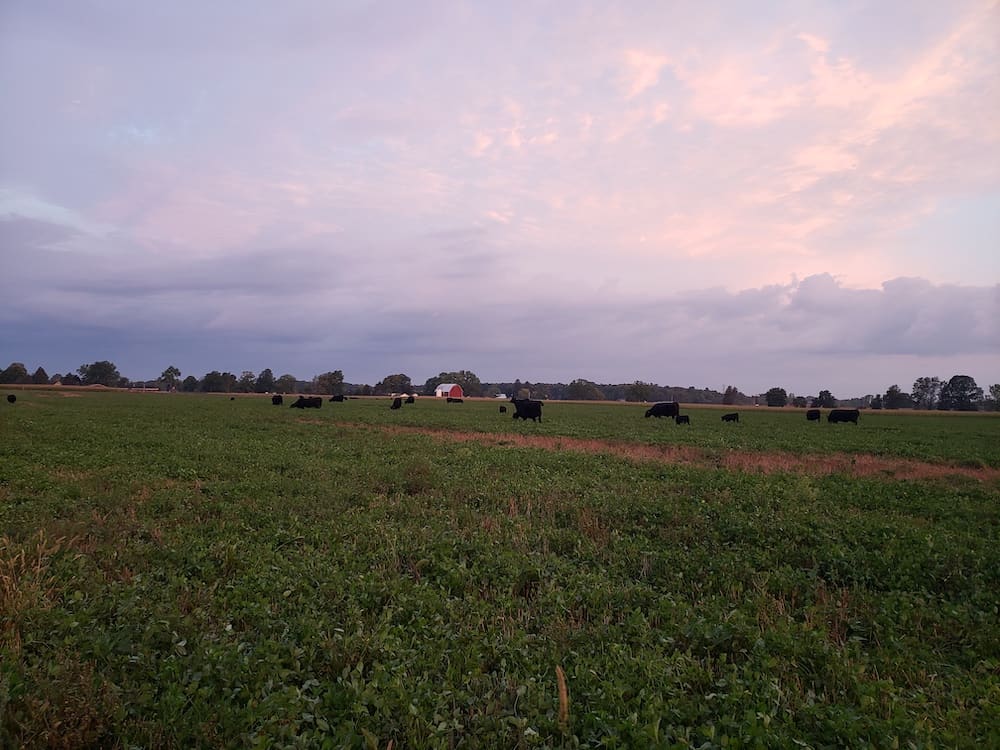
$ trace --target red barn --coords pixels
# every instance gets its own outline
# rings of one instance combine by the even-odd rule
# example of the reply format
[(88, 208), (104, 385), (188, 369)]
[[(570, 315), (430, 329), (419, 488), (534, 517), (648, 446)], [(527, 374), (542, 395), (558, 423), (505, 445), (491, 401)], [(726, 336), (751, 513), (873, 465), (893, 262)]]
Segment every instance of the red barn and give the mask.
[(461, 386), (454, 383), (444, 383), (437, 386), (435, 390), (435, 397), (464, 398), (463, 392)]

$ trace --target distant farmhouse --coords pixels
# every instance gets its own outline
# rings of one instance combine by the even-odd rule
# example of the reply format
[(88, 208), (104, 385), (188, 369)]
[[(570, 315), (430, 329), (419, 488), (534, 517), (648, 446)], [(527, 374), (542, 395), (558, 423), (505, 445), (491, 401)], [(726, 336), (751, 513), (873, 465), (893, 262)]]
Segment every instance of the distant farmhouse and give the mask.
[(464, 398), (463, 392), (460, 385), (453, 383), (444, 383), (437, 386), (434, 393), (435, 397)]

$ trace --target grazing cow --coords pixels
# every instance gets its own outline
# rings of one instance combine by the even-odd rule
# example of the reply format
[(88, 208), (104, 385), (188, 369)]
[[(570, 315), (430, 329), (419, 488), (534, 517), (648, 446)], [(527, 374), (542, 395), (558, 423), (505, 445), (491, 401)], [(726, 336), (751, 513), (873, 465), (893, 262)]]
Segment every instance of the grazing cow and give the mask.
[(323, 398), (318, 396), (313, 397), (299, 396), (297, 401), (291, 404), (290, 408), (296, 408), (301, 409), (312, 408), (321, 409)]
[(340, 394), (329, 397), (329, 402), (344, 402), (346, 399), (345, 395)]
[(675, 420), (676, 424), (681, 425), (681, 424), (690, 425), (690, 417), (687, 415), (676, 415)]
[(508, 413), (507, 412), (507, 407), (502, 405), (499, 408), (499, 413), (504, 414)]
[(542, 414), (541, 410), (543, 405), (542, 401), (527, 399), (520, 399), (512, 398), (511, 401), (514, 405), (515, 410), (512, 419), (522, 419), (526, 421), (529, 419), (536, 422), (542, 422)]
[(235, 397), (233, 396), (231, 396), (230, 399), (231, 401), (235, 401)]
[(859, 409), (832, 409), (828, 415), (828, 423), (851, 422), (857, 425), (860, 414)]
[(447, 397), (447, 400), (446, 398), (447, 403), (464, 403), (464, 400), (461, 398), (451, 397)]
[(730, 413), (722, 416), (721, 420), (724, 422), (739, 422), (739, 413)]
[(400, 397), (395, 397), (392, 402), (391, 406), (389, 408), (393, 410), (400, 409), (402, 408), (403, 399)]
[(16, 402), (16, 396), (13, 394), (8, 394), (7, 397), (7, 401), (12, 404)]
[(408, 395), (410, 396), (407, 396), (404, 402), (404, 403), (408, 404), (412, 404), (415, 403), (415, 399), (413, 395)]
[(655, 404), (645, 412), (645, 417), (677, 417), (679, 414), (679, 403), (673, 402), (661, 402)]
[(279, 394), (272, 395), (272, 405), (279, 406), (283, 404), (283, 396)]
[(821, 413), (819, 409), (810, 409), (806, 411), (806, 415), (807, 421), (815, 421), (819, 422), (821, 419)]

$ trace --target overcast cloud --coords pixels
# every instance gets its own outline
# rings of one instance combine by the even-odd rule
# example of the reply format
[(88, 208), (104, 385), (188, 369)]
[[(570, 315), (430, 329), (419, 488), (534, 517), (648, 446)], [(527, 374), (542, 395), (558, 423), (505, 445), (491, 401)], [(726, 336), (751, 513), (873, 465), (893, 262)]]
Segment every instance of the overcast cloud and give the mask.
[(654, 382), (760, 391), (777, 384), (800, 394), (827, 388), (844, 397), (910, 385), (917, 376), (971, 374), (982, 385), (1000, 381), (1000, 2), (939, 3), (526, 3), (430, 2), (249, 3), (7, 2), (0, 6), (0, 86), (6, 110), (0, 122), (0, 359), (61, 372), (107, 358), (131, 378), (154, 378), (171, 363), (187, 374), (269, 368), (304, 378), (339, 367), (350, 382), (372, 382), (399, 371), (420, 382), (442, 370), (472, 369), (484, 380)]

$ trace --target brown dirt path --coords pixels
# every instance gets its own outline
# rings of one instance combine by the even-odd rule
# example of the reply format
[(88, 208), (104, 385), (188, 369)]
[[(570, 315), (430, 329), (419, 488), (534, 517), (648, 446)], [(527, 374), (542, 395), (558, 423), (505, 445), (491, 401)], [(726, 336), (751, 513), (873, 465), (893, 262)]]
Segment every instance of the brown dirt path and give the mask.
[[(520, 447), (601, 455), (613, 455), (637, 462), (669, 463), (765, 474), (781, 472), (820, 476), (832, 474), (895, 480), (926, 480), (960, 476), (984, 482), (1000, 481), (1000, 469), (985, 467), (969, 467), (865, 454), (836, 453), (826, 454), (796, 454), (788, 452), (761, 452), (733, 450), (715, 454), (693, 446), (651, 445), (566, 437), (526, 435), (510, 433), (484, 433), (392, 425), (373, 425), (340, 421), (331, 423), (346, 429), (366, 429), (396, 434), (423, 434), (442, 442), (475, 442), (483, 445)], [(320, 424), (332, 424), (325, 421), (303, 420)]]

